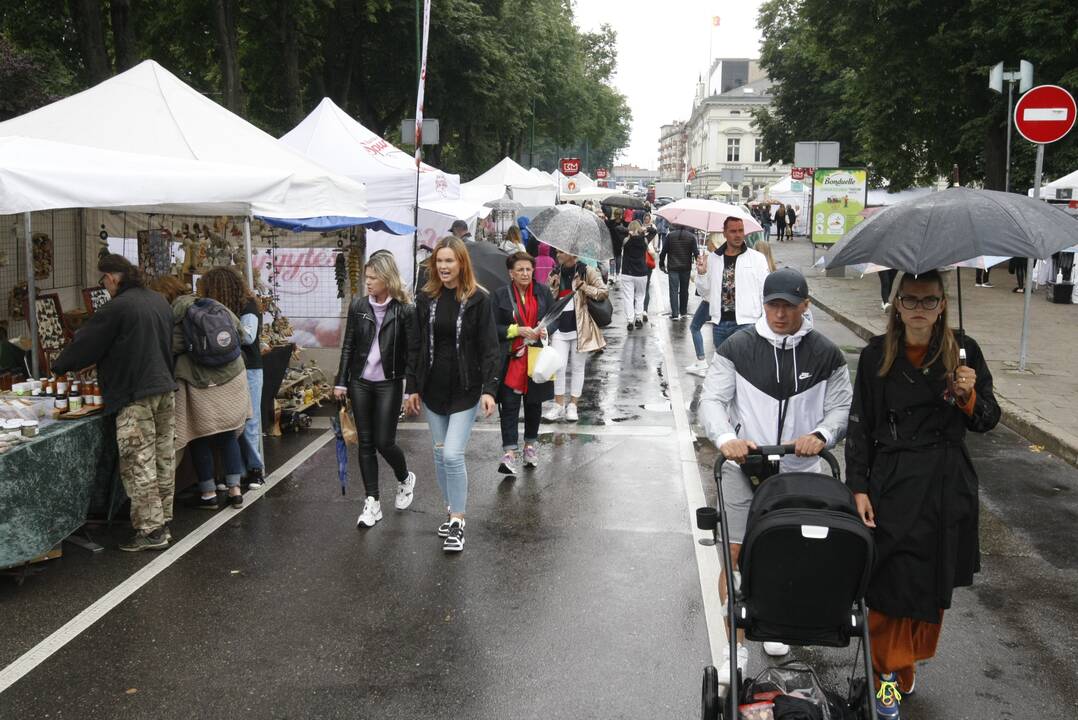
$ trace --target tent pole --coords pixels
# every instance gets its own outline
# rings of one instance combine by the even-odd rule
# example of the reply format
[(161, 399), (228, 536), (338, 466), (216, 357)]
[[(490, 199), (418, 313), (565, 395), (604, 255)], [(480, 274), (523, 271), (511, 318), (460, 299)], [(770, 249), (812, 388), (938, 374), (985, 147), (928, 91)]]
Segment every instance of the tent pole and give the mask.
[(32, 216), (30, 211), (24, 212), (26, 266), (28, 295), (27, 320), (30, 329), (32, 369), (33, 378), (40, 378), (40, 352), (36, 306), (37, 294), (36, 290), (33, 255), (32, 232)]
[(248, 285), (253, 293), (255, 289), (253, 271), (253, 260), (251, 234), (251, 226), (250, 215), (244, 217), (244, 240), (246, 277)]
[[(421, 160), (416, 164), (416, 184), (415, 197), (413, 211), (413, 224), (415, 228), (413, 238), (413, 290), (418, 289), (418, 279), (419, 275), (418, 266), (418, 206), (420, 190), (420, 182)], [(421, 148), (417, 148), (417, 156), (421, 156)]]

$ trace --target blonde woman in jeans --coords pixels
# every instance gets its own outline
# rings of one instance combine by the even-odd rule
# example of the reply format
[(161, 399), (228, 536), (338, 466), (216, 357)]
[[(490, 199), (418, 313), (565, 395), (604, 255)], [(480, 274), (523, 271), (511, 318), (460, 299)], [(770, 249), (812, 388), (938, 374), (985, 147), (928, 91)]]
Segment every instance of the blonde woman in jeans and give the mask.
[[(592, 318), (588, 309), (588, 300), (606, 300), (608, 291), (599, 271), (584, 264), (576, 256), (558, 251), (559, 266), (547, 281), (556, 300), (571, 294), (571, 299), (556, 322), (551, 325), (551, 344), (561, 355), (563, 363), (554, 380), (554, 405), (542, 416), (549, 422), (564, 420), (575, 423), (579, 418), (577, 404), (583, 389), (587, 357), (590, 353), (605, 347), (606, 343), (601, 330)], [(571, 376), (570, 399), (566, 403), (567, 375)]]

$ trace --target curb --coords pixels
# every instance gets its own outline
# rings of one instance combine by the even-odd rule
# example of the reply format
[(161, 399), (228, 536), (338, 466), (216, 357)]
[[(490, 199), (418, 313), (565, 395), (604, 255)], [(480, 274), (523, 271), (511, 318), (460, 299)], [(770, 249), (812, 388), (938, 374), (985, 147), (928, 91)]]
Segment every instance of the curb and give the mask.
[[(1069, 433), (1048, 430), (1043, 427), (1045, 420), (1024, 409), (997, 392), (996, 398), (1001, 410), (1001, 419), (1004, 424), (1019, 435), (1072, 465), (1078, 467), (1078, 438)], [(861, 325), (816, 296), (810, 293), (812, 303), (828, 314), (863, 340), (867, 341), (875, 335), (867, 328)]]

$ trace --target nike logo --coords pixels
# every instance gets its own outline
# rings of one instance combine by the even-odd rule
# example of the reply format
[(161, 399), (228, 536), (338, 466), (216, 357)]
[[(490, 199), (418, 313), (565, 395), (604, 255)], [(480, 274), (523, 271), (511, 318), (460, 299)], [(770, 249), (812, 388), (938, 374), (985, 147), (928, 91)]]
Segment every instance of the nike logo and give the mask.
[(812, 374), (808, 372), (804, 372), (799, 375), (798, 380), (802, 380), (810, 378)]

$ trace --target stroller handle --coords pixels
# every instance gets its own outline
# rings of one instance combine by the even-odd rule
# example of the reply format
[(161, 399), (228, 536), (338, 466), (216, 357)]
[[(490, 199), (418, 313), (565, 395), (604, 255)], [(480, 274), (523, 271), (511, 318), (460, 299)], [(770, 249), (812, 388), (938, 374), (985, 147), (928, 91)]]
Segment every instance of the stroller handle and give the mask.
[[(759, 455), (765, 457), (775, 457), (780, 458), (786, 455), (791, 455), (795, 453), (795, 448), (794, 444), (785, 444), (781, 445), (776, 445), (760, 446), (755, 449), (749, 449), (748, 455)], [(818, 456), (825, 461), (828, 465), (832, 475), (836, 480), (841, 480), (841, 471), (837, 461), (833, 454), (828, 449), (820, 452)], [(717, 475), (722, 463), (716, 463), (715, 470)], [(724, 461), (728, 459), (722, 453), (720, 448), (719, 453)]]

